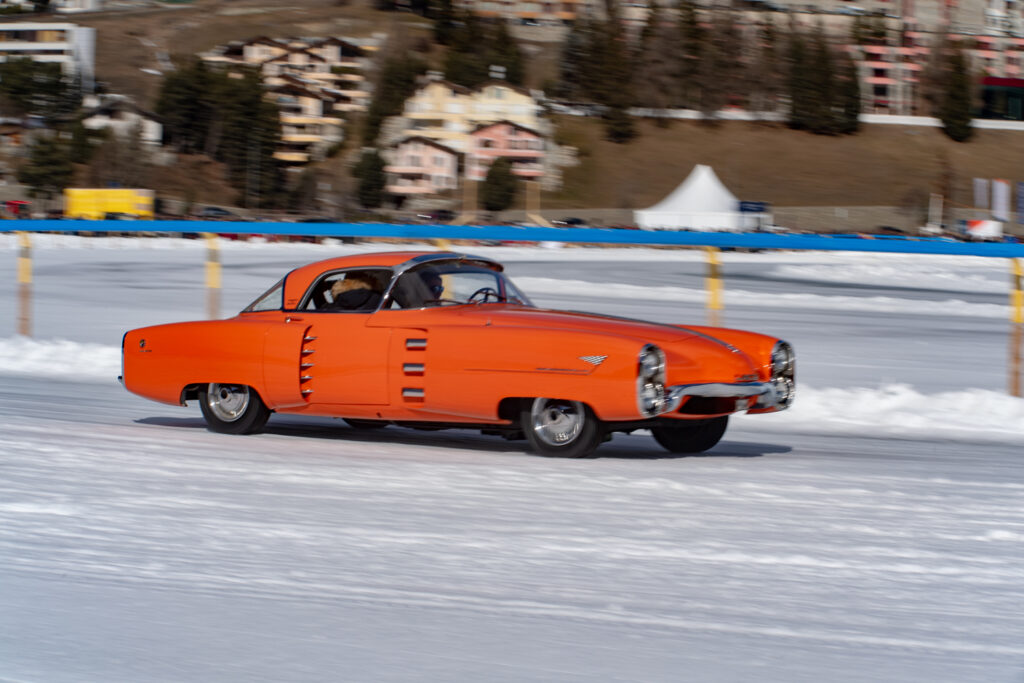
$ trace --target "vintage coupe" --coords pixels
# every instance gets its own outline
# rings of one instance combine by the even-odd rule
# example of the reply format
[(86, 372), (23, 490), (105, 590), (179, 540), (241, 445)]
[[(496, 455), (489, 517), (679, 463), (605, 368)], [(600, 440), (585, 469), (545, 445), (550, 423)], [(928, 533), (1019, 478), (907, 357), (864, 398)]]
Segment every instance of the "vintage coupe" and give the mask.
[(176, 406), (197, 399), (210, 430), (241, 435), (261, 430), (272, 412), (341, 417), (353, 428), (368, 429), (393, 424), (425, 429), (474, 428), (511, 439), (525, 437), (535, 451), (545, 456), (585, 457), (613, 432), (646, 429), (670, 452), (693, 453), (707, 450), (720, 441), (732, 412), (764, 413), (787, 409), (795, 393), (795, 359), (791, 345), (774, 337), (733, 329), (667, 325), (599, 315), (539, 309), (503, 274), (503, 266), (489, 259), (448, 252), (386, 252), (332, 258), (294, 269), (233, 319), (159, 325), (128, 331), (122, 340), (123, 383), (130, 392)]

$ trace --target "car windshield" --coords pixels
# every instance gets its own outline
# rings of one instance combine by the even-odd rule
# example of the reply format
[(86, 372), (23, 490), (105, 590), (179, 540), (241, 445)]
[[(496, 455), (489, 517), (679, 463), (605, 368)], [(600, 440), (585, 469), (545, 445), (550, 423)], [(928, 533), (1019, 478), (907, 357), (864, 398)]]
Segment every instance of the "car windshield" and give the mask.
[(500, 272), (480, 264), (454, 261), (428, 263), (406, 271), (396, 279), (386, 299), (384, 308), (419, 308), (437, 306), (496, 303), (507, 303), (528, 306), (533, 304)]

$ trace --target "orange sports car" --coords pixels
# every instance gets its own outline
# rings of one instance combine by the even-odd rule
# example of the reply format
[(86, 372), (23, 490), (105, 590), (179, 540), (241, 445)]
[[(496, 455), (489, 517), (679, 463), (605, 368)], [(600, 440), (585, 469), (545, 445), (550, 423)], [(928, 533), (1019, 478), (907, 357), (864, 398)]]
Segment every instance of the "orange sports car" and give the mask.
[(273, 412), (340, 417), (356, 429), (371, 429), (393, 424), (418, 428), (475, 428), (511, 439), (524, 437), (536, 452), (546, 456), (585, 457), (613, 433), (649, 429), (657, 442), (673, 453), (697, 453), (713, 447), (723, 436), (730, 414), (780, 411), (791, 405), (795, 388), (795, 359), (791, 345), (774, 337), (731, 329), (661, 324), (607, 316), (539, 309), (503, 274), (503, 266), (489, 259), (447, 252), (385, 252), (332, 258), (294, 269), (232, 319), (151, 326), (126, 332), (123, 339), (123, 383), (130, 392), (176, 406), (196, 399), (211, 430), (241, 435), (260, 431)]

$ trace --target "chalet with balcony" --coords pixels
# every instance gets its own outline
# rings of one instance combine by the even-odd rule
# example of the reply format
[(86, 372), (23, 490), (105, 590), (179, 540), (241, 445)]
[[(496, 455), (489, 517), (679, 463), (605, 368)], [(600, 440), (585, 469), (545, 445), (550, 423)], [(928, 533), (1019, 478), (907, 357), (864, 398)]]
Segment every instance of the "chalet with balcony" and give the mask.
[(419, 136), (412, 136), (393, 145), (388, 152), (390, 159), (384, 170), (387, 175), (386, 192), (399, 196), (432, 195), (457, 189), (458, 184), (461, 154), (455, 150), (430, 138)]
[(275, 103), (280, 113), (282, 135), (280, 147), (275, 151), (274, 158), (290, 164), (303, 164), (323, 158), (330, 147), (343, 139), (342, 120), (330, 114), (334, 103), (319, 92), (291, 83), (284, 83), (267, 90), (267, 99)]
[(500, 121), (477, 126), (470, 134), (472, 142), (472, 150), (468, 155), (466, 173), (466, 178), (470, 180), (483, 180), (494, 161), (500, 158), (507, 158), (511, 163), (512, 171), (515, 175), (525, 179), (538, 179), (544, 175), (545, 140), (543, 136), (536, 131), (511, 121)]

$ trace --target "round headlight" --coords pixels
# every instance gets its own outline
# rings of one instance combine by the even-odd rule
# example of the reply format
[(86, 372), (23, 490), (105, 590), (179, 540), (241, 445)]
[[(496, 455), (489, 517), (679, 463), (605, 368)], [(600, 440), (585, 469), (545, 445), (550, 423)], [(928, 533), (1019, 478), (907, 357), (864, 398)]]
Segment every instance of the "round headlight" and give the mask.
[(664, 356), (660, 349), (652, 345), (647, 345), (641, 352), (639, 359), (639, 375), (644, 378), (652, 380), (660, 378), (664, 371)]
[(790, 376), (794, 375), (795, 355), (792, 348), (787, 342), (781, 342), (776, 343), (772, 351), (771, 358), (772, 377), (786, 376)]
[(637, 359), (637, 404), (640, 414), (645, 417), (653, 417), (661, 413), (665, 408), (665, 387), (666, 371), (665, 354), (660, 348), (652, 344), (648, 344), (643, 347)]

